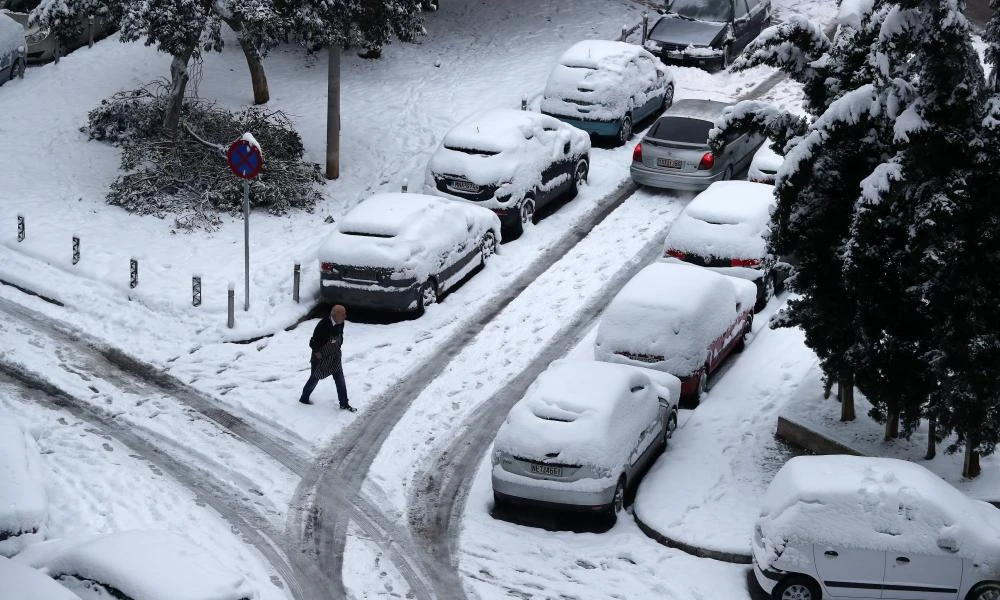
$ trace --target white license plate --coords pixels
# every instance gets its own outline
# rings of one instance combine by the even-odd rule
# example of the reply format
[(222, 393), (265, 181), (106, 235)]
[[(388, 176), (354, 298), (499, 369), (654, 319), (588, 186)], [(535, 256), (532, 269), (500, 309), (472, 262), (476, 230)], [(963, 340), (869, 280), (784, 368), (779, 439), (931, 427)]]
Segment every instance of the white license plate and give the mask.
[(563, 468), (559, 467), (544, 465), (530, 464), (530, 472), (534, 474), (547, 475), (545, 476), (562, 477), (563, 475)]
[(657, 166), (670, 168), (679, 169), (683, 167), (683, 161), (674, 159), (662, 158), (657, 158)]
[(460, 181), (453, 181), (450, 186), (457, 190), (469, 192), (477, 192), (480, 190), (480, 186), (470, 182)]

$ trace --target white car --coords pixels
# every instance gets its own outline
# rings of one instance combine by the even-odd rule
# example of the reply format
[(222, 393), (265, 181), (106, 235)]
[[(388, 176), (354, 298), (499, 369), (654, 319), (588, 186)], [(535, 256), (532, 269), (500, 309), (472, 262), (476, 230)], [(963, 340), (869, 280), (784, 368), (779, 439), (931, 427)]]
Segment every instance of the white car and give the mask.
[(490, 209), (499, 216), (503, 226), (517, 236), (526, 224), (533, 222), (537, 210), (567, 193), (573, 193), (588, 179), (591, 143), (586, 133), (549, 116), (527, 111), (496, 109), (478, 114), (461, 122), (448, 132), (428, 163), (425, 182), (426, 193), (472, 202)]
[(783, 282), (777, 274), (775, 257), (768, 251), (766, 239), (770, 229), (771, 212), (775, 204), (774, 186), (742, 181), (723, 181), (714, 183), (694, 198), (684, 209), (672, 225), (664, 243), (664, 260), (679, 261), (711, 269), (720, 273), (749, 280), (756, 285), (755, 313), (761, 311)]
[(15, 600), (23, 599), (28, 600), (81, 600), (78, 596), (56, 582), (42, 572), (16, 561), (0, 557), (0, 598)]
[(681, 380), (681, 399), (696, 407), (706, 389), (708, 376), (720, 367), (730, 354), (741, 351), (752, 325), (752, 311), (756, 295), (755, 286), (750, 282), (686, 264), (655, 263), (644, 268), (623, 287), (608, 306), (599, 323), (594, 352), (598, 360), (647, 367), (669, 373)]
[(15, 78), (23, 78), (27, 62), (27, 44), (24, 29), (19, 23), (5, 13), (0, 12), (0, 84)]
[(529, 388), (524, 397), (511, 410), (496, 436), (492, 458), (492, 482), (496, 506), (515, 504), (545, 506), (606, 514), (613, 519), (622, 510), (626, 489), (634, 489), (640, 475), (662, 451), (677, 425), (677, 411), (680, 383), (674, 376), (642, 368), (583, 360), (560, 360), (552, 363)]
[(776, 600), (803, 600), (871, 598), (898, 600), (994, 600), (1000, 596), (1000, 511), (989, 503), (973, 500), (922, 466), (903, 460), (836, 455), (793, 457), (779, 470), (765, 494), (752, 541), (754, 570), (759, 585)]
[(339, 221), (319, 251), (321, 294), (323, 300), (331, 303), (395, 311), (422, 311), (488, 260), (497, 250), (501, 234), (500, 220), (488, 209), (470, 204), (422, 194), (392, 193), (375, 195), (358, 204)]
[(549, 76), (540, 107), (542, 113), (550, 115), (591, 134), (615, 138), (620, 146), (631, 139), (633, 124), (669, 108), (673, 102), (675, 83), (671, 71), (657, 58), (640, 46), (623, 42), (602, 40), (586, 40), (577, 43), (563, 54)]
[(10, 417), (0, 414), (0, 556), (12, 556), (28, 545), (43, 540), (48, 517), (48, 507), (44, 484), (44, 473), (40, 454), (34, 439)]
[(217, 559), (179, 534), (167, 531), (125, 531), (82, 540), (53, 540), (34, 545), (14, 559), (43, 571), (84, 600), (252, 600), (258, 596), (244, 576), (220, 564)]
[(772, 142), (768, 139), (756, 152), (749, 166), (747, 179), (752, 182), (770, 184), (774, 184), (777, 171), (784, 162), (784, 157), (778, 154), (771, 149)]

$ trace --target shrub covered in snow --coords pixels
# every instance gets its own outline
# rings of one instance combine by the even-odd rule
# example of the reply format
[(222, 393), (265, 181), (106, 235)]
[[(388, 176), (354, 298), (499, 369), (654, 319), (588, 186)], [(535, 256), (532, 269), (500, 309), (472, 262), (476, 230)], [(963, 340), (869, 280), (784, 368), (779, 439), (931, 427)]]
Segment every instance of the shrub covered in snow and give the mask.
[(22, 550), (28, 544), (41, 540), (44, 536), (48, 507), (44, 488), (43, 469), (38, 449), (34, 439), (11, 418), (0, 414), (0, 555), (11, 556)]

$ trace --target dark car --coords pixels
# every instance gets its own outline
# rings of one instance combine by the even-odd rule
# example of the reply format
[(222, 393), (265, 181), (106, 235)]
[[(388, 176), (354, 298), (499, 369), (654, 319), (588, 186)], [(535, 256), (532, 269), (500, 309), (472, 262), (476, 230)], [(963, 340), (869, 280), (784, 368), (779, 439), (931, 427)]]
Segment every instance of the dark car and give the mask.
[(715, 70), (726, 68), (737, 55), (771, 23), (771, 0), (672, 0), (668, 4), (663, 16), (657, 21), (649, 33), (645, 47), (664, 62)]

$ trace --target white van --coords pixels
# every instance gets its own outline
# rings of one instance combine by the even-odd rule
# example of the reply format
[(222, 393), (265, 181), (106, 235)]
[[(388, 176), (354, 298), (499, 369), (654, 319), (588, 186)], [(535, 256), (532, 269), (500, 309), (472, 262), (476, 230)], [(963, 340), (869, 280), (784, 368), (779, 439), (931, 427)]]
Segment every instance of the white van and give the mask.
[(766, 492), (753, 537), (753, 564), (757, 581), (773, 600), (802, 600), (874, 598), (896, 600), (994, 600), (1000, 597), (1000, 510), (987, 503), (971, 499), (922, 466), (902, 460), (837, 455), (794, 457), (780, 469)]
[(6, 14), (0, 12), (0, 84), (15, 78), (23, 78), (26, 66), (27, 56), (27, 46), (24, 29), (20, 24)]

